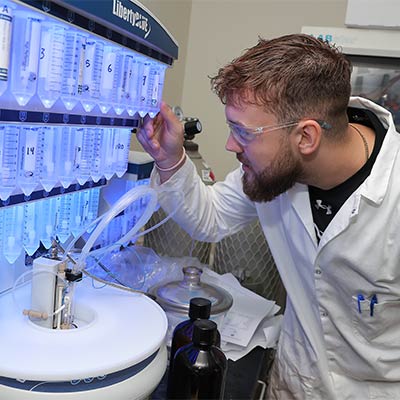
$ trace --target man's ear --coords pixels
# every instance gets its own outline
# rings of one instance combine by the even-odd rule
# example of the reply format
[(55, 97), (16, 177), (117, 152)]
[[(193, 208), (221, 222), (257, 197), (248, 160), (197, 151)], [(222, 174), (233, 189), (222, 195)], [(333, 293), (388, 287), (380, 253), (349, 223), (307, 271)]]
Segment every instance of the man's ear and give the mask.
[(308, 119), (300, 121), (296, 134), (297, 145), (300, 153), (305, 156), (309, 156), (317, 151), (320, 145), (322, 130), (321, 126), (319, 125), (317, 121)]

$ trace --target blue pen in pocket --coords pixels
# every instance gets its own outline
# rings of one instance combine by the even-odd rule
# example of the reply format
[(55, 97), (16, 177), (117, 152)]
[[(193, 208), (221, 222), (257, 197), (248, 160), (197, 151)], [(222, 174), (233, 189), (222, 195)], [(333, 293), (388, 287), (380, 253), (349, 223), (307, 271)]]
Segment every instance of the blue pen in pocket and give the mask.
[(361, 306), (361, 301), (364, 301), (365, 300), (363, 295), (362, 294), (358, 294), (357, 297), (358, 308), (358, 312), (361, 314), (362, 313)]
[(375, 294), (371, 297), (370, 302), (370, 316), (372, 317), (374, 312), (374, 308), (375, 304), (378, 304), (378, 302), (376, 294)]

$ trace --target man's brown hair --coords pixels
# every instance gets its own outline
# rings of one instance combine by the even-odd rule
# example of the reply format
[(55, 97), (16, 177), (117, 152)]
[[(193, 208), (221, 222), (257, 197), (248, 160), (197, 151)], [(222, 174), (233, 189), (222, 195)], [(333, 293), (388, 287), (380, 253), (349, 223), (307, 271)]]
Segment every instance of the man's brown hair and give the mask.
[(302, 118), (312, 118), (324, 120), (333, 126), (332, 133), (341, 130), (347, 122), (346, 110), (351, 92), (350, 83), (351, 65), (348, 59), (333, 45), (321, 40), (305, 34), (292, 34), (269, 40), (259, 39), (258, 44), (247, 50), (239, 57), (220, 69), (217, 75), (211, 78), (212, 88), (224, 104), (236, 104), (247, 103), (260, 105), (269, 113), (275, 114), (278, 123), (298, 120)]

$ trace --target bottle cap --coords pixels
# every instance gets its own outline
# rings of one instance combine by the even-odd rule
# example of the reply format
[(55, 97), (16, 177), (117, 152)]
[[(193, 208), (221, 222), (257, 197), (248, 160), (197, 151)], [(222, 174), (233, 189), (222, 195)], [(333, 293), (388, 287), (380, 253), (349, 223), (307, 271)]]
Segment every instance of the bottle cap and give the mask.
[(215, 337), (217, 329), (217, 325), (214, 321), (208, 320), (196, 320), (194, 323), (194, 328), (193, 333), (192, 340), (195, 345), (213, 345), (215, 342)]
[(190, 299), (189, 310), (189, 318), (193, 320), (200, 319), (207, 319), (210, 317), (211, 307), (211, 301), (208, 299), (200, 297), (197, 297)]

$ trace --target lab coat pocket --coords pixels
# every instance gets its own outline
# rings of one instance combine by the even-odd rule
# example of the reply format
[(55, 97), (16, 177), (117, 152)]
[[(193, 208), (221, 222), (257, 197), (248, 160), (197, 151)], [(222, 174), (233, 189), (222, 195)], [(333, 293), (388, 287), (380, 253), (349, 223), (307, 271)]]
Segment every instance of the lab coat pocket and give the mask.
[(374, 343), (386, 345), (400, 344), (400, 337), (399, 333), (400, 327), (400, 299), (390, 300), (386, 299), (380, 300), (378, 297), (378, 303), (371, 305), (371, 297), (361, 301), (355, 296), (353, 296), (352, 306), (353, 314), (352, 318), (354, 331), (355, 335), (362, 341), (373, 341)]

